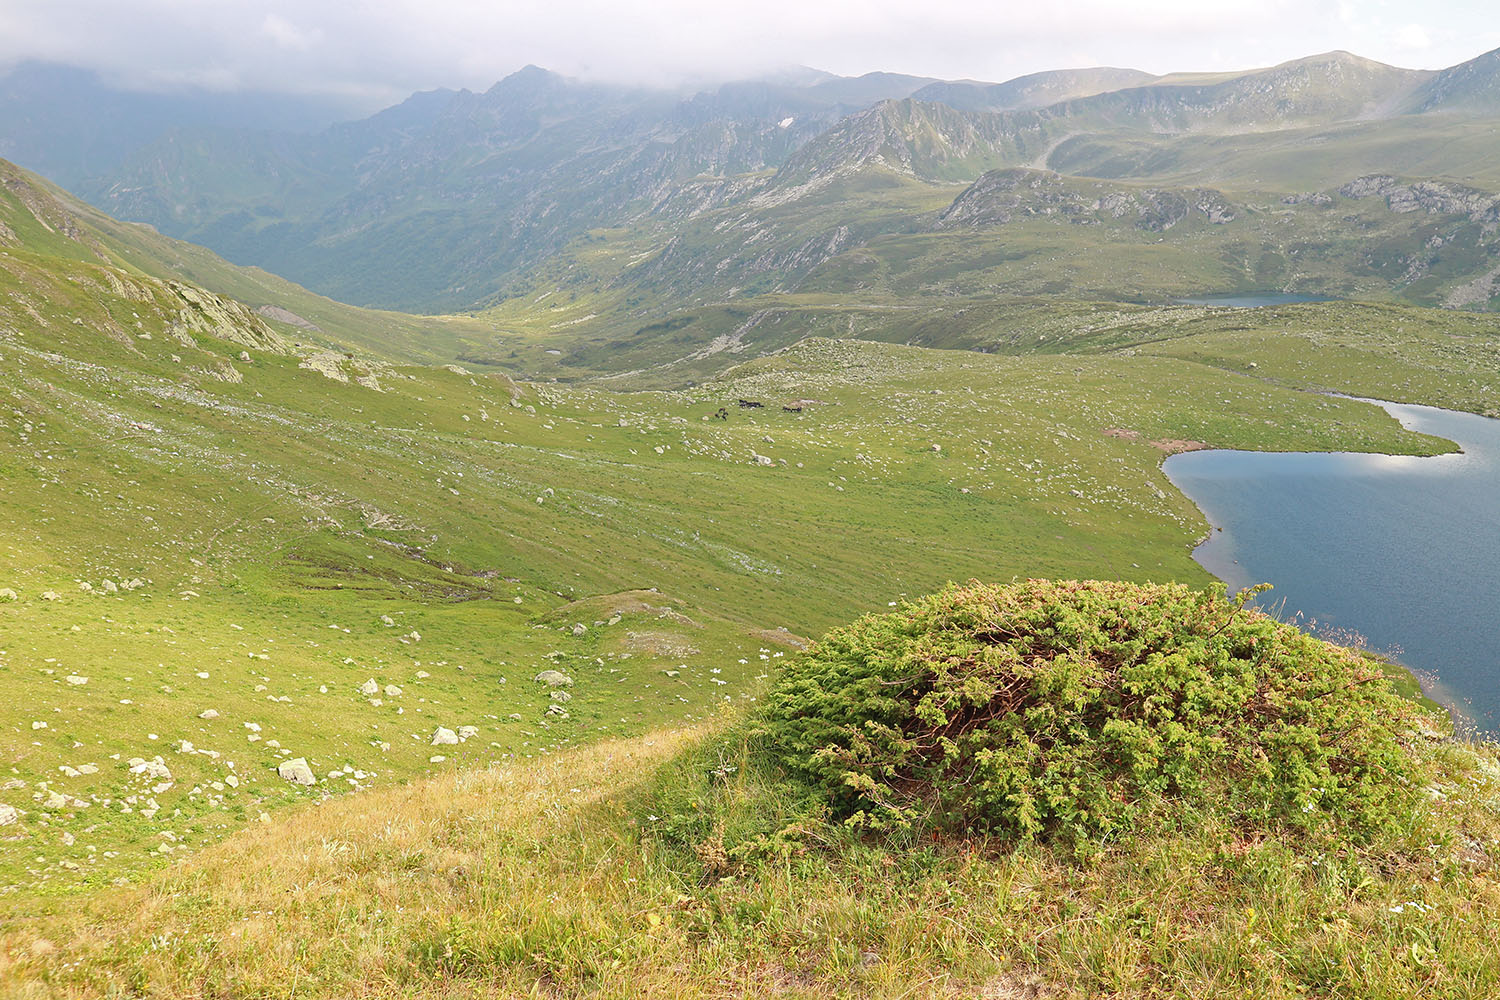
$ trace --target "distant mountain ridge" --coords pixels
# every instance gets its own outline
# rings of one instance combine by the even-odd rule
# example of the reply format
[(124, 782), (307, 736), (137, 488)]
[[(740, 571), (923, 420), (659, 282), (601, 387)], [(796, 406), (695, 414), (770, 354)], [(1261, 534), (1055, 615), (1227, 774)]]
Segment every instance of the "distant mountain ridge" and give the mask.
[(1138, 70), (1103, 67), (1097, 68), (1038, 72), (998, 84), (969, 81), (944, 81), (931, 84), (914, 92), (911, 96), (918, 101), (940, 103), (961, 111), (997, 111), (1034, 109), (1064, 101), (1120, 89), (1147, 85), (1158, 78)]
[[(458, 310), (525, 294), (561, 255), (609, 230), (671, 233), (685, 219), (718, 211), (766, 212), (865, 173), (933, 186), (970, 184), (986, 171), (1014, 167), (1045, 168), (1075, 175), (1219, 189), (1255, 186), (1285, 193), (1337, 186), (1368, 172), (1418, 177), (1432, 146), (1414, 120), (1465, 122), (1500, 116), (1500, 56), (1493, 52), (1442, 72), (1406, 70), (1336, 51), (1242, 73), (1149, 75), (1132, 69), (1098, 68), (1039, 73), (997, 84), (876, 73), (849, 79), (810, 72), (727, 84), (692, 95), (572, 80), (530, 65), (482, 92), (428, 91), (375, 115), (312, 133), (177, 127), (79, 188), (83, 195), (117, 217), (149, 222), (169, 234), (203, 243), (239, 263), (255, 263), (346, 302), (422, 311)], [(1500, 145), (1478, 128), (1464, 132), (1453, 179), (1471, 181), (1472, 165), (1500, 159)]]
[(174, 128), (211, 126), (311, 133), (358, 114), (358, 107), (344, 101), (267, 93), (220, 93), (202, 90), (171, 94), (129, 90), (109, 85), (93, 72), (47, 63), (23, 63), (0, 75), (0, 156), (17, 162), (71, 188), (92, 177), (118, 170), (125, 156)]

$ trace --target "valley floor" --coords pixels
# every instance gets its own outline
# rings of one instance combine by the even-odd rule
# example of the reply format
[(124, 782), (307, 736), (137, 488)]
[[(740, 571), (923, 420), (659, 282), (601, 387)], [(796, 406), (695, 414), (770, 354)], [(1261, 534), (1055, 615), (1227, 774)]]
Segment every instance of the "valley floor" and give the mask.
[[(10, 526), (1, 543), (0, 642), (0, 821), (1, 982), (7, 995), (760, 995), (1045, 995), (1046, 991), (1234, 991), (1291, 997), (1299, 984), (1412, 984), (1433, 967), (1432, 995), (1479, 996), (1495, 981), (1483, 912), (1494, 885), (1446, 858), (1386, 873), (1379, 858), (1353, 858), (1329, 884), (1277, 845), (1187, 839), (1112, 854), (1109, 877), (1078, 874), (1055, 858), (938, 844), (915, 860), (851, 843), (756, 877), (703, 884), (697, 863), (642, 839), (641, 784), (686, 736), (671, 732), (750, 701), (777, 662), (832, 625), (957, 578), (1089, 577), (1207, 581), (1189, 552), (1207, 526), (1159, 469), (1169, 450), (1193, 446), (1434, 454), (1449, 444), (1406, 432), (1381, 410), (1323, 390), (1491, 410), (1496, 341), (1473, 326), (1445, 330), (1420, 311), (1309, 305), (1262, 312), (1252, 327), (1204, 309), (1072, 333), (1067, 352), (1013, 356), (813, 338), (685, 389), (626, 392), (586, 385), (526, 384), (466, 370), (299, 358), (263, 344), (183, 328), (164, 289), (131, 300), (94, 294), (0, 333), (0, 488)], [(1484, 764), (1467, 762), (1462, 799), (1492, 797)], [(1444, 914), (1439, 936), (1413, 917), (1405, 897)], [(1280, 948), (1285, 935), (1322, 943), (1316, 959)], [(301, 759), (317, 784), (289, 781)]]

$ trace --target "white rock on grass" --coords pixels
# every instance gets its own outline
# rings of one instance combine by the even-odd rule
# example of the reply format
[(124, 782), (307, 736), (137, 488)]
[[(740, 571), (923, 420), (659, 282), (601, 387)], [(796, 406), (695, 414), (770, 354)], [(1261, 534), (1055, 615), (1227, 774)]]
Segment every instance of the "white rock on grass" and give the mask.
[(278, 775), (289, 782), (309, 786), (316, 784), (317, 780), (310, 766), (305, 758), (299, 757), (281, 762), (278, 766)]
[(373, 677), (362, 684), (359, 690), (362, 695), (369, 696), (380, 694), (380, 686)]
[(60, 595), (53, 591), (50, 590), (42, 592), (41, 596), (42, 600), (49, 601), (56, 601), (60, 599)]
[(21, 814), (20, 810), (8, 804), (0, 804), (0, 826), (4, 826), (13, 824), (19, 821)]
[(88, 684), (89, 678), (85, 676), (75, 675), (67, 675), (64, 679), (69, 685), (78, 686), (82, 686)]
[(381, 615), (379, 620), (381, 624), (387, 627), (393, 627), (396, 623), (394, 619), (388, 615)]
[(198, 718), (205, 720), (211, 720), (219, 718), (219, 713), (213, 709), (208, 709), (198, 714)]
[(0, 588), (0, 601), (5, 601), (10, 602), (17, 601), (19, 597), (16, 591), (10, 588)]
[(139, 758), (131, 758), (128, 762), (130, 772), (134, 774), (141, 774), (166, 781), (172, 780), (171, 773), (161, 756), (158, 756), (150, 760)]
[(534, 677), (534, 681), (548, 685), (549, 687), (570, 686), (573, 682), (570, 676), (555, 670), (547, 670), (541, 672)]
[(455, 745), (459, 743), (459, 735), (452, 730), (444, 727), (438, 727), (431, 740), (431, 745), (435, 746), (442, 745)]
[(388, 697), (395, 697), (400, 696), (403, 692), (399, 686), (395, 685), (386, 685), (383, 690), (385, 695)]
[(101, 588), (103, 592), (112, 594), (118, 592), (118, 587), (113, 580), (109, 579), (102, 580)]
[(458, 736), (461, 741), (465, 741), (470, 738), (477, 736), (479, 731), (477, 727), (470, 725), (458, 727)]

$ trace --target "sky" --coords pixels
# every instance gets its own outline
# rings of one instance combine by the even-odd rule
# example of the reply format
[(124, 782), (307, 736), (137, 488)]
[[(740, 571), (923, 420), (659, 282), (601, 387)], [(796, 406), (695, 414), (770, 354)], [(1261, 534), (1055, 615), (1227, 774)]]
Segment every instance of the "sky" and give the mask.
[(524, 65), (535, 64), (575, 77), (657, 85), (707, 84), (801, 65), (850, 76), (880, 70), (938, 77), (999, 81), (1046, 69), (1108, 65), (1159, 73), (1253, 68), (1338, 48), (1407, 68), (1443, 68), (1500, 46), (1500, 23), (1491, 0), (899, 0), (529, 0), (0, 0), (0, 67), (37, 59), (95, 70), (113, 83), (144, 89), (267, 90), (338, 98), (373, 110), (416, 91), (440, 87), (482, 89)]

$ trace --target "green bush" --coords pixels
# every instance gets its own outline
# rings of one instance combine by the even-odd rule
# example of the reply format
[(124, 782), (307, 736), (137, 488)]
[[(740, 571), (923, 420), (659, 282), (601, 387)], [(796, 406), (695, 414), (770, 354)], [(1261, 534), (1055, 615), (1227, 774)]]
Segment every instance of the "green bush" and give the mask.
[(1090, 581), (1029, 581), (1008, 586), (961, 585), (830, 632), (780, 677), (759, 720), (760, 735), (789, 768), (820, 789), (834, 813), (853, 825), (981, 831), (1022, 839), (1098, 840), (1151, 821), (1181, 823), (1207, 811), (1242, 826), (1310, 831), (1319, 828), (1364, 840), (1411, 817), (1420, 779), (1408, 749), (1417, 711), (1394, 692), (1377, 665), (1246, 606), (1247, 594), (1228, 600), (1223, 589)]

